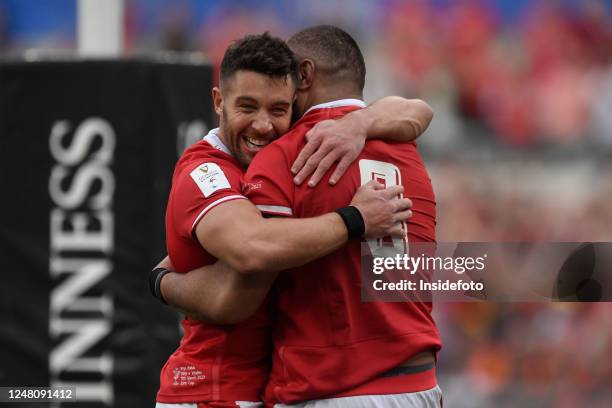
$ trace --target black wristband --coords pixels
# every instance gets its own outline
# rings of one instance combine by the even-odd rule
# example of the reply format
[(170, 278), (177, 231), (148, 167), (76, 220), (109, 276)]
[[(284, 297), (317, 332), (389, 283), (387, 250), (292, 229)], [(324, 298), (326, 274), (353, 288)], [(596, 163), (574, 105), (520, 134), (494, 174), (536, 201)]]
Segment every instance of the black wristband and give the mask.
[(160, 267), (152, 270), (149, 275), (149, 287), (151, 294), (163, 303), (167, 304), (162, 295), (160, 289), (160, 283), (163, 276), (171, 271), (165, 268)]
[(341, 217), (347, 227), (349, 239), (356, 238), (360, 238), (364, 235), (365, 231), (365, 223), (363, 217), (360, 212), (356, 207), (352, 206), (348, 206), (341, 208), (337, 209), (336, 211)]

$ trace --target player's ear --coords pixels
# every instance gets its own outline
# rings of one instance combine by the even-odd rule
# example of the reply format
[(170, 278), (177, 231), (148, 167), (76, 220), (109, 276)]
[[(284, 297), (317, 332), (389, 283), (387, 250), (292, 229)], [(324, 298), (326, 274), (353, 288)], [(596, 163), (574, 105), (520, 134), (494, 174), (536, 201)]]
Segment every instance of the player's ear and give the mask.
[(314, 82), (315, 68), (314, 62), (307, 58), (300, 61), (298, 68), (298, 84), (297, 89), (303, 91), (310, 88)]
[(221, 91), (219, 87), (213, 87), (212, 92), (212, 96), (214, 103), (214, 108), (216, 113), (220, 116), (222, 115), (223, 109), (223, 96)]

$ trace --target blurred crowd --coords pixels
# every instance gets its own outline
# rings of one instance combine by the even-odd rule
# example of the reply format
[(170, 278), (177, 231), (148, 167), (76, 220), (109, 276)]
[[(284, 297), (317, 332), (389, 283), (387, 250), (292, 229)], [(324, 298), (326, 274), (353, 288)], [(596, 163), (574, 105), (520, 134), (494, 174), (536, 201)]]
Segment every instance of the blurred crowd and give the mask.
[(609, 407), (612, 400), (612, 361), (609, 357), (612, 353), (612, 314), (608, 303), (579, 304), (573, 303), (539, 304), (517, 303), (510, 304), (496, 303), (444, 303), (436, 305), (435, 317), (444, 341), (444, 347), (439, 360), (439, 377), (449, 408), (484, 408), (545, 407), (568, 408), (581, 407), (600, 408)]
[[(612, 303), (435, 303), (434, 313), (444, 344), (439, 363), (439, 376), (449, 407), (463, 408), (516, 407), (609, 407), (612, 395)], [(555, 242), (612, 242), (612, 161), (595, 162), (580, 160), (546, 161), (532, 160), (502, 160), (492, 164), (440, 161), (429, 162), (438, 204), (438, 242)], [(506, 269), (505, 274), (511, 277), (511, 271)]]
[[(545, 1), (538, 2), (482, 1), (451, 2), (422, 0), (369, 2), (360, 0), (314, 1), (297, 3), (278, 1), (221, 3), (203, 12), (202, 23), (195, 23), (193, 35), (188, 30), (195, 22), (188, 8), (175, 7), (160, 23), (162, 28), (159, 40), (162, 48), (181, 50), (189, 49), (203, 51), (217, 65), (228, 43), (246, 33), (268, 30), (285, 36), (304, 26), (329, 22), (347, 28), (362, 45), (369, 71), (365, 97), (370, 100), (389, 94), (411, 95), (425, 99), (435, 107), (437, 115), (435, 127), (437, 138), (432, 145), (448, 149), (459, 146), (464, 139), (477, 137), (473, 133), (482, 134), (503, 146), (524, 147), (557, 144), (571, 146), (588, 141), (612, 149), (612, 117), (609, 113), (612, 105), (612, 7), (610, 2), (591, 0), (581, 2)], [(135, 46), (142, 43), (135, 22), (133, 40)], [(134, 1), (134, 15), (137, 20), (140, 2)]]
[[(437, 114), (435, 144), (448, 149), (459, 145), (463, 139), (476, 137), (472, 133), (480, 133), (503, 146), (523, 147), (557, 144), (570, 146), (589, 141), (612, 149), (612, 119), (608, 113), (612, 104), (612, 3), (599, 0), (577, 1), (488, 1), (476, 0), (460, 2), (420, 0), (406, 1), (372, 1), (354, 0), (294, 2), (273, 1), (253, 2), (217, 2), (215, 7), (189, 9), (190, 1), (180, 1), (163, 16), (155, 40), (145, 35), (152, 26), (138, 23), (144, 2), (133, 0), (132, 46), (139, 47), (148, 39), (150, 46), (178, 50), (198, 50), (209, 56), (218, 65), (228, 42), (247, 33), (268, 30), (286, 37), (301, 27), (327, 22), (337, 24), (349, 30), (362, 46), (369, 70), (365, 97), (370, 100), (389, 94), (420, 96), (435, 106)], [(201, 20), (197, 22), (191, 11), (200, 10)]]
[[(368, 67), (366, 101), (391, 94), (424, 98), (436, 109), (435, 121), (420, 141), (435, 188), (438, 205), (438, 241), (466, 241), (612, 241), (612, 4), (612, 0), (490, 0), (451, 1), (447, 0), (312, 0), (305, 2), (273, 0), (126, 0), (126, 53), (135, 54), (166, 50), (203, 52), (217, 67), (228, 44), (243, 35), (268, 30), (284, 38), (302, 27), (330, 22), (348, 30), (362, 46)], [(450, 407), (609, 407), (612, 400), (612, 306), (608, 304), (465, 304), (437, 304), (434, 310), (446, 344), (440, 356), (440, 380)], [(75, 49), (76, 0), (47, 2), (0, 0), (0, 54), (18, 54), (28, 48)]]
[[(287, 36), (299, 29), (313, 24), (332, 23), (347, 29), (361, 44), (369, 68), (366, 99), (370, 100), (388, 94), (420, 96), (430, 102), (437, 112), (435, 145), (452, 149), (477, 132), (503, 146), (574, 145), (589, 142), (612, 149), (612, 117), (609, 113), (612, 102), (612, 0), (560, 0), (538, 1), (516, 0), (473, 0), (457, 2), (448, 0), (349, 0), (296, 2), (280, 0), (126, 0), (126, 49), (128, 54), (164, 50), (203, 52), (217, 66), (228, 43), (246, 34), (268, 30), (280, 36)], [(75, 48), (76, 0), (55, 0), (52, 5), (34, 1), (0, 0), (0, 52), (18, 52), (30, 47)], [(475, 124), (485, 132), (473, 131)]]
[(500, 242), (612, 242), (612, 161), (605, 158), (586, 161), (582, 159), (543, 160), (538, 156), (537, 160), (498, 159), (493, 163), (429, 160), (428, 165), (435, 190), (438, 207), (437, 237), (439, 242), (468, 242), (477, 241)]
[[(612, 144), (609, 109), (602, 115), (599, 106), (603, 99), (610, 102), (612, 71), (612, 15), (602, 2), (592, 1), (583, 2), (571, 9), (562, 7), (562, 2), (548, 1), (535, 2), (521, 10), (520, 15), (510, 23), (504, 21), (490, 2), (455, 2), (442, 13), (435, 9), (430, 2), (401, 2), (386, 15), (382, 42), (395, 81), (401, 88), (430, 100), (443, 99), (443, 105), (454, 105), (463, 119), (477, 119), (506, 145), (528, 146), (552, 143), (572, 143), (588, 135)], [(607, 126), (608, 134), (601, 133)]]
[[(594, 151), (602, 147), (609, 148), (612, 140), (611, 37), (612, 21), (597, 2), (585, 3), (573, 14), (548, 2), (538, 3), (511, 31), (483, 7), (467, 7), (448, 17), (464, 28), (454, 30), (450, 39), (433, 34), (429, 38), (441, 39), (447, 43), (428, 51), (429, 39), (422, 40), (424, 52), (435, 57), (429, 67), (419, 67), (420, 57), (415, 60), (408, 80), (419, 95), (433, 95), (427, 100), (443, 99), (437, 106), (452, 107), (445, 111), (435, 110), (438, 116), (453, 117), (451, 124), (461, 126), (479, 136), (477, 143), (486, 144), (488, 135), (495, 134), (504, 146), (531, 147), (556, 144), (583, 151), (576, 157), (549, 158), (549, 152), (524, 153), (503, 161), (493, 152), (494, 160), (475, 160), (471, 157), (455, 160), (441, 159), (428, 161), (438, 201), (438, 237), (440, 241), (612, 241), (612, 166), (605, 156), (598, 158)], [(609, 304), (511, 304), (479, 303), (449, 304), (441, 303), (435, 306), (435, 315), (444, 340), (444, 349), (440, 356), (440, 380), (450, 407), (608, 407), (612, 398), (612, 365), (608, 356), (612, 355), (612, 322)], [(449, 101), (449, 92), (428, 91), (431, 74), (436, 87), (447, 81), (447, 89), (454, 88), (454, 101)], [(414, 14), (414, 6), (405, 6), (413, 11), (397, 19), (427, 21), (431, 14)], [(445, 63), (443, 76), (438, 78), (441, 61)], [(454, 109), (460, 113), (461, 121), (451, 115)], [(403, 67), (411, 64), (408, 54)], [(476, 126), (469, 122), (475, 119), (481, 122)], [(457, 139), (448, 138), (455, 148)], [(437, 137), (434, 131), (425, 136)]]

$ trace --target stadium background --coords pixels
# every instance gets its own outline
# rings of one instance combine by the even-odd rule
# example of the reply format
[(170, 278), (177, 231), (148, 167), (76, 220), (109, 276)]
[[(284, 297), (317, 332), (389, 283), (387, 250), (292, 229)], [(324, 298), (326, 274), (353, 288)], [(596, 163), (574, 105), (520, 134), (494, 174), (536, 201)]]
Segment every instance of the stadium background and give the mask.
[[(229, 42), (247, 33), (270, 31), (283, 37), (308, 24), (334, 23), (348, 30), (362, 46), (368, 67), (366, 101), (391, 94), (424, 98), (436, 112), (434, 122), (419, 143), (433, 180), (439, 206), (438, 241), (612, 241), (612, 7), (612, 1), (417, 1), (313, 0), (305, 2), (271, 1), (126, 0), (125, 31), (125, 55), (142, 55), (164, 50), (203, 52), (216, 67)], [(516, 406), (607, 407), (612, 399), (612, 306), (606, 303), (591, 304), (438, 304), (435, 313), (445, 345), (440, 357), (440, 380), (449, 407), (512, 407)], [(66, 54), (75, 50), (76, 2), (72, 0), (37, 1), (0, 0), (0, 56), (20, 55), (30, 48)]]

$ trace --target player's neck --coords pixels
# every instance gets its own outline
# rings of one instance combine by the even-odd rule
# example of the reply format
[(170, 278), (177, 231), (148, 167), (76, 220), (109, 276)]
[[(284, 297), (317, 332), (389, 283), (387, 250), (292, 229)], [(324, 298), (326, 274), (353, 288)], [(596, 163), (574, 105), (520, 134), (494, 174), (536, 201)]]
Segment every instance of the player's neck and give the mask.
[(221, 121), (220, 120), (219, 125), (217, 132), (217, 135), (221, 141), (225, 146), (228, 146), (228, 144), (225, 138), (225, 133), (223, 130), (223, 122)]
[(223, 130), (223, 124), (221, 121), (219, 124), (218, 132), (217, 130), (217, 135), (221, 142), (229, 152), (231, 156), (236, 157), (237, 157), (236, 153), (229, 147), (230, 145), (226, 139), (225, 137), (225, 133)]
[(356, 99), (363, 100), (363, 94), (360, 92), (348, 91), (344, 88), (325, 87), (325, 89), (321, 88), (315, 91), (311, 91), (308, 105), (305, 109), (324, 103), (345, 99)]

